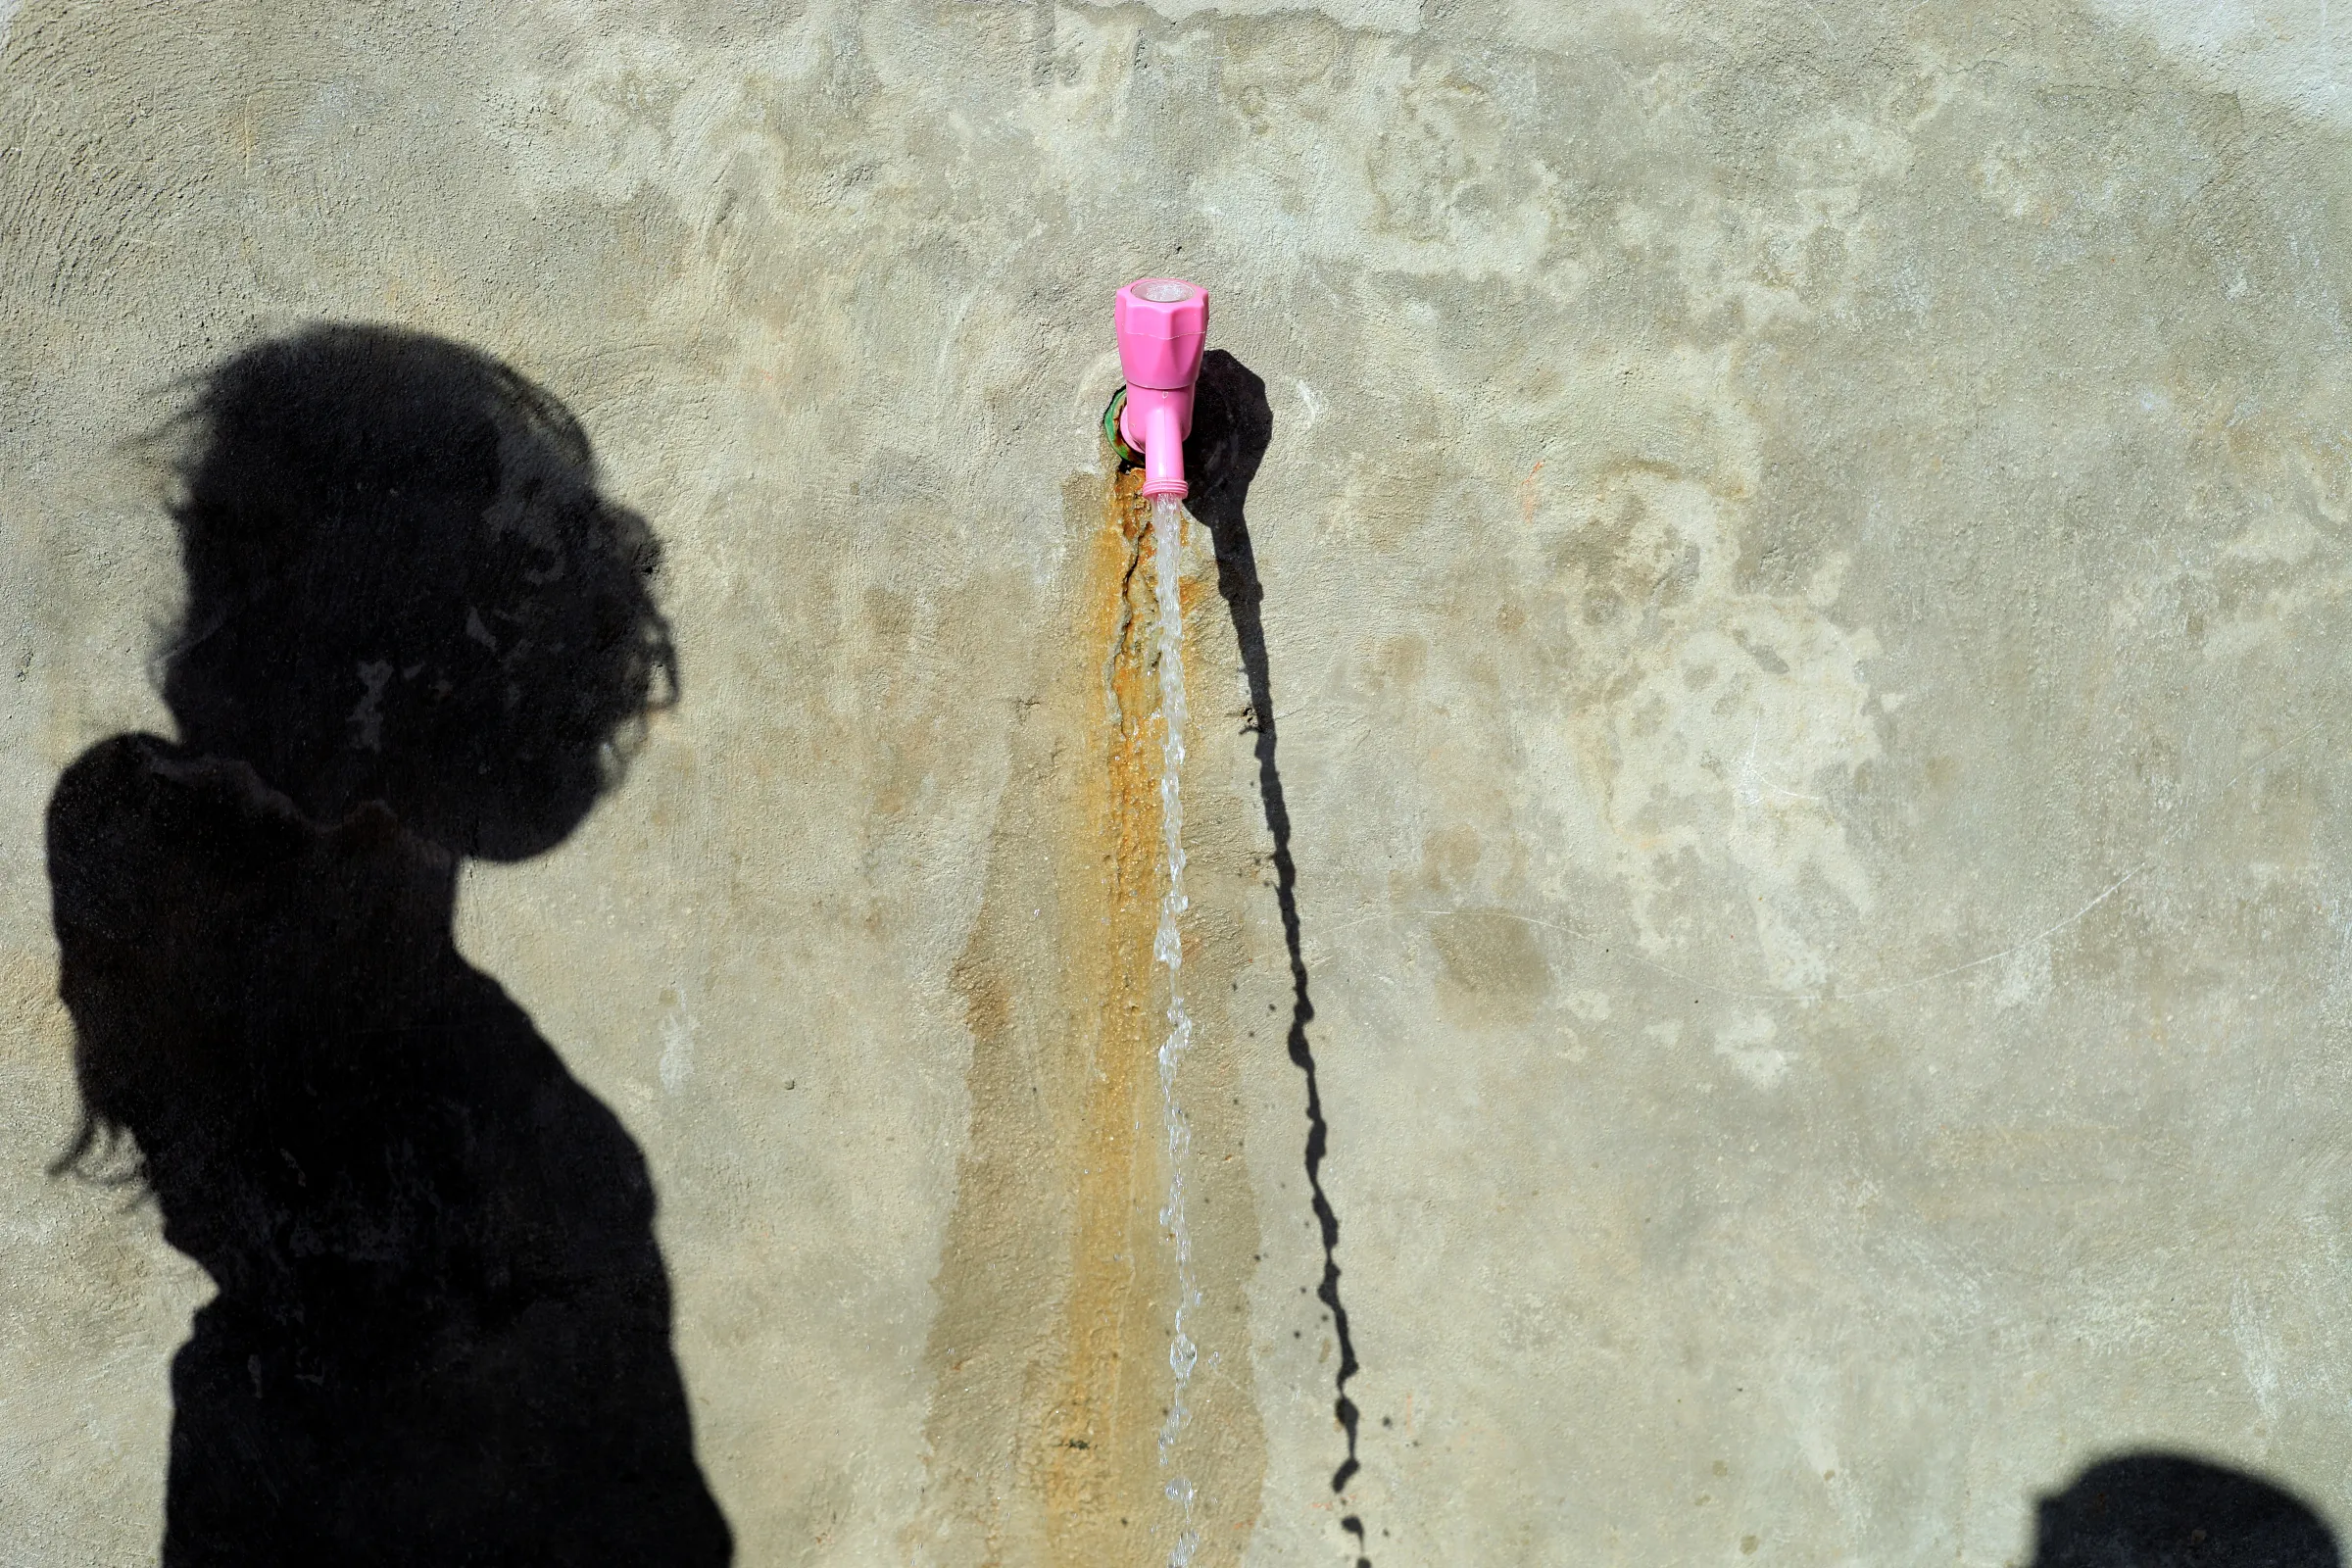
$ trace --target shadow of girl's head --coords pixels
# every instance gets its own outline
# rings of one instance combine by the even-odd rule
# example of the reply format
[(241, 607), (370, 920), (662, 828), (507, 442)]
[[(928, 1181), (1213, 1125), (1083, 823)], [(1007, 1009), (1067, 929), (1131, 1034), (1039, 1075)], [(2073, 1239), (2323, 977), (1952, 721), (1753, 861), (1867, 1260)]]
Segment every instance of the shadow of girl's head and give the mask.
[(2256, 1476), (2182, 1453), (2146, 1450), (2112, 1455), (2085, 1468), (2064, 1491), (2038, 1499), (2034, 1568), (2340, 1568), (2341, 1560), (2332, 1531), (2315, 1510), (2296, 1495)]
[(563, 404), (497, 360), (449, 340), (380, 327), (330, 324), (265, 342), (231, 357), (206, 376), (180, 422), (188, 438), (174, 508), (188, 587), (185, 616), (166, 660), (163, 693), (188, 746), (246, 760), (314, 817), (334, 821), (365, 801), (383, 801), (415, 831), (463, 855), (521, 859), (559, 844), (617, 778), (650, 711), (676, 699), (675, 654), (651, 590), (660, 548), (643, 518), (599, 497), (589, 442)]

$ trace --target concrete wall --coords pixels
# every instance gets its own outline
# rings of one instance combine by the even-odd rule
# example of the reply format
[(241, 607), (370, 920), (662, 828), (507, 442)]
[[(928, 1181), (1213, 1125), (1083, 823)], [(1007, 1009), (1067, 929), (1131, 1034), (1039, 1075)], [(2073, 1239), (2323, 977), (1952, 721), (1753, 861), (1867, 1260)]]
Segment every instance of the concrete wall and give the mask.
[[(702, 1463), (748, 1563), (1162, 1561), (1175, 1524), (1150, 1440), (1168, 1376), (1155, 1082), (1103, 999), (1153, 1006), (1114, 882), (1132, 786), (1106, 715), (1123, 514), (1094, 423), (1113, 384), (1109, 290), (1163, 268), (1210, 285), (1215, 342), (1263, 382), (1272, 430), (1247, 498), (1191, 540), (1196, 1127), (1204, 1371), (1177, 1466), (1201, 1486), (1202, 1562), (1348, 1562), (1355, 1517), (1373, 1563), (2027, 1562), (2040, 1497), (2106, 1453), (2169, 1447), (2261, 1474), (2351, 1526), (2352, 912), (2352, 683), (2345, 27), (2317, 4), (1334, 0), (1324, 5), (548, 3), (22, 4), (0, 56), (0, 1563), (152, 1561), (163, 1510), (169, 1358), (210, 1288), (131, 1193), (47, 1175), (76, 1117), (40, 835), (58, 770), (110, 732), (167, 726), (149, 672), (181, 592), (149, 432), (207, 366), (253, 337), (323, 318), (393, 321), (483, 347), (564, 398), (593, 437), (607, 485), (662, 534), (684, 684), (619, 791), (556, 853), (466, 876), (459, 934), (647, 1153)], [(1262, 769), (1267, 716), (1289, 823), (1362, 1463), (1337, 1497), (1336, 1369)], [(1227, 557), (1243, 529), (1255, 561), (1271, 715), (1254, 714)]]

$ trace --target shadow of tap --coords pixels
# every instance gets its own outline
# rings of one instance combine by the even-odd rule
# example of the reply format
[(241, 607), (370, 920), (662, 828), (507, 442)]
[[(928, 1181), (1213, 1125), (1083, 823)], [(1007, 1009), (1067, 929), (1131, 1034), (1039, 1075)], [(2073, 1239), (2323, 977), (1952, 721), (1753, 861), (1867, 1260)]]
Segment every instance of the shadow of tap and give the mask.
[[(1338, 1215), (1321, 1179), (1330, 1136), (1308, 1026), (1315, 1015), (1303, 953), (1291, 822), (1278, 758), (1278, 734), (1263, 622), (1264, 593), (1247, 518), (1248, 493), (1271, 442), (1274, 419), (1263, 380), (1227, 351), (1211, 349), (1204, 355), (1197, 388), (1193, 428), (1185, 444), (1185, 468), (1193, 483), (1187, 508), (1211, 534), (1221, 596), (1230, 609), (1248, 690), (1262, 807), (1271, 843), (1278, 905), (1292, 981), (1293, 1002), (1287, 1036), (1289, 1057), (1304, 1076), (1306, 1130), (1303, 1166), (1325, 1260), (1316, 1295), (1331, 1317), (1339, 1352), (1333, 1411), (1346, 1439), (1346, 1452), (1331, 1480), (1333, 1494), (1342, 1494), (1357, 1471), (1359, 1413), (1347, 1388), (1360, 1369), (1340, 1284)], [(1358, 1563), (1370, 1568), (1362, 1552), (1366, 1535), (1360, 1516), (1349, 1512), (1341, 1523), (1358, 1544)]]

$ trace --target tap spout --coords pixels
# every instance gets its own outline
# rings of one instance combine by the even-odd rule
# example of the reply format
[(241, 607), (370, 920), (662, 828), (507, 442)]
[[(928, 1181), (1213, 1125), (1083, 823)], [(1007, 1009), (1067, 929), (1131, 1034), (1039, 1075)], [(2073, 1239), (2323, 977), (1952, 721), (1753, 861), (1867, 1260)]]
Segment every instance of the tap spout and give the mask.
[(1191, 423), (1192, 391), (1175, 392), (1131, 387), (1121, 417), (1121, 432), (1130, 447), (1144, 454), (1146, 477), (1142, 492), (1146, 497), (1172, 496), (1181, 499), (1188, 494), (1182, 448)]

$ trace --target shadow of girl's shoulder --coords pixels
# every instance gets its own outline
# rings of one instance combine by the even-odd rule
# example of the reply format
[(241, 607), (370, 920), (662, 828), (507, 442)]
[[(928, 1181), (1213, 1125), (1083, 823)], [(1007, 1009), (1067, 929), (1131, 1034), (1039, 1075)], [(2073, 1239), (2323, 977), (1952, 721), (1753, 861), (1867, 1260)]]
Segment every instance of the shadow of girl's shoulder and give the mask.
[(62, 772), (47, 811), (47, 850), (53, 894), (59, 917), (112, 926), (107, 910), (126, 915), (156, 892), (155, 878), (172, 869), (187, 872), (214, 861), (218, 870), (246, 869), (298, 858), (317, 840), (318, 830), (244, 761), (198, 756), (159, 736), (133, 733), (112, 736), (90, 747)]

